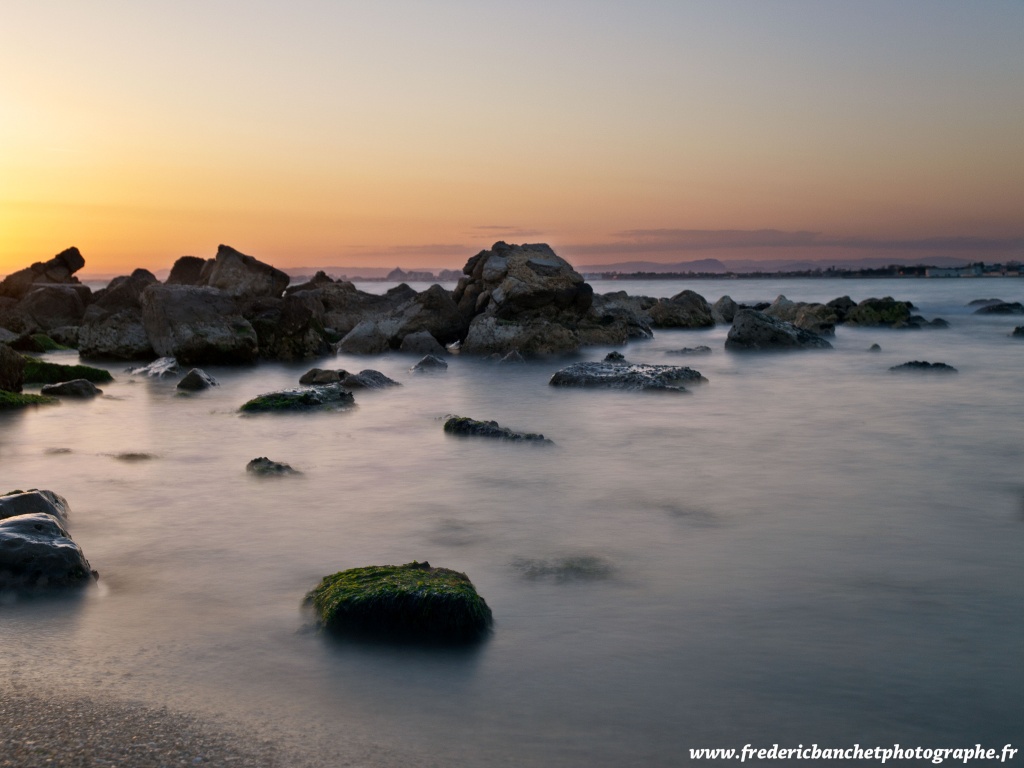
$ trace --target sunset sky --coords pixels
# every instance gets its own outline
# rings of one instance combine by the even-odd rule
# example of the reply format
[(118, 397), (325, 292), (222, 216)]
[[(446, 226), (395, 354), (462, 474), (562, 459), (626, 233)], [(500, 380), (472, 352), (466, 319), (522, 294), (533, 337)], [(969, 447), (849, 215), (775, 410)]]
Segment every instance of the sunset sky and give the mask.
[(1024, 257), (1024, 1), (964, 0), (663, 2), (431, 0), (372, 3), (339, 0), (130, 2), (109, 0), (6, 0), (0, 20), (0, 275), (77, 245), (93, 273), (166, 268), (180, 255), (212, 256), (221, 242), (283, 267), (322, 265), (456, 267), (493, 241), (547, 242), (577, 265), (641, 259), (676, 261), (712, 257), (815, 259), (820, 255), (974, 254), (986, 261)]

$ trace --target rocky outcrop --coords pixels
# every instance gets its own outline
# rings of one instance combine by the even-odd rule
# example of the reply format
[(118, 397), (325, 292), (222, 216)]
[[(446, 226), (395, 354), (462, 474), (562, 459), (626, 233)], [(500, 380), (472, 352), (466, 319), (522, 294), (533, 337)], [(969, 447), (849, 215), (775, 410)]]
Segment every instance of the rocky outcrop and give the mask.
[(356, 374), (346, 373), (341, 380), (341, 386), (347, 389), (383, 389), (402, 385), (378, 371), (370, 369), (365, 369)]
[(302, 473), (294, 469), (288, 464), (273, 461), (266, 457), (258, 457), (247, 463), (246, 470), (248, 472), (262, 477), (275, 476), (298, 475)]
[(0, 521), (0, 591), (55, 588), (82, 586), (93, 582), (97, 576), (86, 559), (81, 549), (72, 539), (57, 517), (44, 513), (33, 513), (10, 517)]
[(715, 323), (710, 306), (703, 296), (690, 290), (685, 290), (667, 299), (661, 299), (649, 309), (652, 328), (683, 328), (687, 329), (712, 327)]
[(818, 349), (831, 349), (832, 345), (818, 334), (802, 329), (791, 323), (773, 318), (760, 311), (749, 309), (742, 309), (735, 316), (725, 343), (725, 348), (735, 351)]
[(300, 292), (287, 295), (283, 298), (262, 298), (251, 300), (243, 307), (242, 314), (252, 325), (256, 333), (260, 358), (291, 361), (323, 356), (331, 351), (324, 325), (325, 308), (319, 297), (312, 292)]
[(906, 372), (923, 373), (956, 373), (957, 369), (945, 363), (940, 362), (934, 363), (923, 361), (912, 361), (899, 365), (890, 367), (888, 371), (900, 373)]
[(165, 282), (169, 285), (201, 285), (203, 271), (209, 260), (200, 257), (192, 256), (182, 256), (175, 261)]
[(998, 302), (984, 305), (975, 310), (973, 314), (984, 315), (1019, 315), (1024, 314), (1024, 306), (1019, 302)]
[(451, 416), (446, 421), (443, 428), (446, 433), (461, 436), (484, 437), (495, 439), (511, 441), (522, 441), (547, 444), (553, 443), (542, 434), (520, 432), (501, 426), (495, 421), (479, 421), (468, 417)]
[(911, 302), (898, 301), (890, 297), (885, 297), (881, 299), (873, 298), (865, 299), (847, 312), (844, 319), (844, 323), (855, 326), (880, 326), (901, 327), (905, 325), (910, 317), (913, 306)]
[(684, 384), (699, 384), (707, 381), (699, 372), (688, 367), (639, 364), (621, 360), (606, 360), (601, 362), (583, 362), (573, 364), (555, 373), (549, 381), (550, 386), (679, 392), (686, 392)]
[(90, 292), (88, 286), (56, 285), (44, 285), (31, 289), (20, 301), (20, 308), (29, 315), (38, 327), (46, 331), (59, 327), (79, 325), (85, 312)]
[(20, 299), (36, 286), (48, 284), (70, 284), (79, 282), (73, 274), (84, 266), (85, 262), (77, 248), (73, 247), (58, 254), (47, 262), (37, 262), (29, 267), (10, 274), (0, 284), (0, 297)]
[(442, 371), (447, 370), (448, 364), (446, 361), (433, 355), (426, 355), (410, 369), (416, 373)]
[[(350, 354), (376, 354), (393, 349), (399, 349), (408, 337), (417, 334), (421, 337), (420, 348), (426, 348), (428, 343), (422, 334), (429, 334), (436, 346), (457, 341), (465, 332), (467, 323), (448, 291), (436, 284), (421, 293), (415, 294), (393, 310), (384, 313), (379, 310), (371, 317), (360, 321), (338, 344), (338, 351)], [(416, 342), (413, 338), (407, 346), (411, 346)]]
[(130, 360), (151, 358), (155, 354), (143, 323), (141, 297), (146, 288), (159, 282), (149, 270), (137, 269), (131, 275), (116, 278), (104, 289), (98, 292), (85, 313), (79, 333), (79, 353), (85, 358)]
[(182, 286), (169, 286), (157, 284), (147, 287), (142, 295), (143, 323), (152, 347), (157, 355), (174, 357), (183, 365), (228, 364), (244, 364), (256, 362), (258, 354), (257, 335), (251, 324), (241, 315), (233, 298), (225, 292), (210, 287)]
[(219, 382), (200, 368), (193, 368), (177, 383), (176, 388), (180, 390), (189, 391), (201, 391), (215, 386), (219, 386)]
[(0, 391), (21, 392), (24, 381), (25, 358), (5, 344), (0, 344)]
[(289, 276), (282, 271), (251, 256), (246, 255), (228, 246), (221, 244), (218, 249), (215, 259), (205, 264), (200, 275), (200, 279), (204, 285), (220, 290), (235, 298), (280, 297), (290, 281)]
[(739, 308), (738, 304), (729, 295), (724, 295), (711, 306), (712, 318), (716, 324), (730, 324)]
[(445, 354), (446, 350), (437, 340), (432, 334), (425, 330), (408, 334), (402, 340), (399, 346), (399, 351), (410, 354), (421, 355), (432, 355), (439, 356)]
[(251, 399), (241, 406), (241, 411), (247, 413), (309, 411), (338, 410), (350, 407), (354, 404), (354, 396), (338, 383), (306, 388), (280, 391), (263, 394)]
[(14, 491), (0, 496), (0, 519), (21, 515), (37, 513), (43, 513), (51, 515), (61, 520), (67, 520), (70, 513), (70, 508), (66, 498), (50, 490), (31, 489), (27, 491)]
[(72, 380), (45, 385), (41, 387), (41, 394), (48, 396), (57, 396), (86, 399), (95, 397), (102, 394), (102, 390), (98, 389), (94, 384), (86, 379), (74, 379)]

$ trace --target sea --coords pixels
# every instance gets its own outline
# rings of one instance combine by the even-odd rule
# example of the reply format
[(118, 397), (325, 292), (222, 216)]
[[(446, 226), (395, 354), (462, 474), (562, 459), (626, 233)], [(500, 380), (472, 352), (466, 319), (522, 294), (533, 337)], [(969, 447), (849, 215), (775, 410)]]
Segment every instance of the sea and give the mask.
[[(343, 766), (346, 754), (371, 755), (358, 765), (515, 766), (671, 766), (689, 764), (692, 749), (825, 747), (1024, 748), (1024, 339), (1009, 336), (1024, 318), (974, 314), (976, 298), (1024, 302), (1024, 278), (595, 281), (595, 291), (666, 297), (689, 288), (713, 302), (725, 294), (742, 303), (892, 296), (950, 324), (946, 329), (837, 328), (832, 350), (740, 354), (724, 349), (728, 328), (656, 331), (655, 338), (616, 348), (631, 362), (691, 366), (709, 380), (682, 395), (549, 387), (551, 374), (571, 362), (602, 360), (612, 347), (586, 348), (573, 357), (508, 364), (453, 354), (445, 372), (412, 373), (416, 358), (397, 353), (206, 369), (221, 385), (199, 394), (180, 395), (175, 381), (128, 374), (124, 363), (105, 364), (114, 377), (100, 398), (0, 414), (0, 490), (50, 488), (70, 501), (69, 530), (99, 574), (98, 585), (73, 598), (6, 599), (0, 607), (0, 680), (19, 689), (108, 697), (189, 712)], [(465, 572), (494, 612), (493, 632), (476, 646), (450, 649), (340, 640), (318, 632), (303, 598), (325, 575), (348, 568), (417, 561)], [(257, 394), (294, 386), (313, 367), (379, 370), (403, 386), (357, 393), (348, 411), (282, 415), (241, 415), (238, 407)], [(452, 437), (442, 430), (447, 415), (466, 416), (548, 436), (551, 446)], [(248, 461), (261, 455), (293, 466), (298, 476), (262, 479), (245, 472)], [(943, 362), (958, 369), (949, 375), (891, 372), (907, 361)], [(54, 352), (46, 359), (76, 364), (77, 352)], [(674, 354), (699, 345), (705, 354)], [(361, 286), (382, 293), (390, 283)]]

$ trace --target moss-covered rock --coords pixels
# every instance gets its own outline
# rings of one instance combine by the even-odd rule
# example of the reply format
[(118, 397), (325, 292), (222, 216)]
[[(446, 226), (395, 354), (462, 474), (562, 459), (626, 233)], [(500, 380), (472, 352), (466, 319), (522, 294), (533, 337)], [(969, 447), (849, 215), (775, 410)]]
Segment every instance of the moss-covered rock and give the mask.
[(114, 381), (112, 376), (107, 370), (84, 365), (67, 365), (43, 361), (37, 358), (25, 356), (24, 383), (50, 384), (68, 381), (76, 379), (83, 379), (95, 383), (104, 383)]
[(467, 642), (479, 639), (486, 634), (493, 622), (491, 610), (465, 574), (448, 569), (431, 567), (427, 562), (413, 562), (399, 566), (373, 566), (346, 570), (326, 577), (305, 599), (312, 605), (322, 626), (330, 631), (359, 636), (373, 636), (406, 641), (439, 642)]
[(52, 397), (39, 395), (18, 393), (0, 390), (0, 410), (7, 410), (20, 408), (30, 406), (57, 403), (57, 399)]
[(334, 410), (349, 407), (354, 404), (354, 395), (338, 384), (328, 385), (266, 393), (253, 398), (242, 405), (240, 410), (247, 413), (270, 412), (286, 412), (316, 410)]

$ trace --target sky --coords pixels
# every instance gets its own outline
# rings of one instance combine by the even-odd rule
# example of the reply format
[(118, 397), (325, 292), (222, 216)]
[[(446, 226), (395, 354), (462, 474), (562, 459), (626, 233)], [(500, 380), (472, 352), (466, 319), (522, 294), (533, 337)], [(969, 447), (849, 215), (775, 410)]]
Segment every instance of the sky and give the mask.
[(136, 267), (167, 268), (181, 255), (213, 256), (221, 242), (281, 267), (342, 265), (456, 268), (492, 242), (546, 242), (575, 264), (714, 258), (958, 255), (993, 261), (1024, 257), (1024, 0), (763, 1), (391, 0), (385, 3), (310, 0), (270, 1), (5, 0), (0, 18), (0, 275), (77, 245), (86, 258), (86, 272), (123, 273)]

